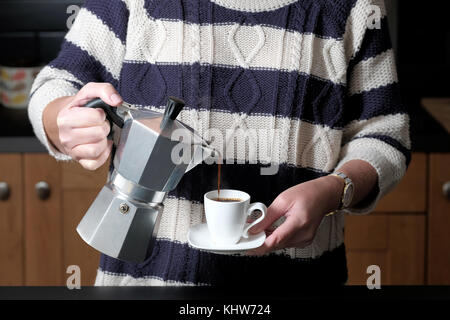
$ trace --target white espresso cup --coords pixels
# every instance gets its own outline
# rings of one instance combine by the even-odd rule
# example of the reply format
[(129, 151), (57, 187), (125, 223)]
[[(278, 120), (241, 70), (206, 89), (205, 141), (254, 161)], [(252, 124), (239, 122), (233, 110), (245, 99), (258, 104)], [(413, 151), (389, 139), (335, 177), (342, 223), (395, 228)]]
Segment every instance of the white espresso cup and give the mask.
[[(267, 207), (262, 203), (250, 203), (250, 195), (242, 191), (225, 189), (220, 191), (220, 199), (233, 199), (237, 200), (228, 202), (217, 201), (218, 195), (217, 190), (211, 191), (204, 195), (204, 204), (207, 224), (210, 235), (214, 243), (220, 245), (230, 245), (238, 243), (242, 237), (248, 239), (248, 230), (253, 226), (260, 222), (265, 218), (267, 211)], [(259, 210), (263, 213), (259, 218), (246, 227), (245, 226), (247, 219), (255, 210)]]

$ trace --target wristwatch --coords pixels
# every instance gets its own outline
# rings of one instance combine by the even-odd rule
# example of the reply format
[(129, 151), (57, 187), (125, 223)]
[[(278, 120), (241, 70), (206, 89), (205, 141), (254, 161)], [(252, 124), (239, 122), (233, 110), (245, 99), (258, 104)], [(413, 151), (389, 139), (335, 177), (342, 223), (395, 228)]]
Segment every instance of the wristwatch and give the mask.
[(341, 172), (336, 172), (329, 175), (334, 176), (341, 178), (344, 182), (344, 189), (343, 191), (338, 209), (326, 215), (327, 216), (334, 214), (341, 210), (348, 208), (352, 202), (354, 194), (354, 185), (352, 181), (348, 176)]

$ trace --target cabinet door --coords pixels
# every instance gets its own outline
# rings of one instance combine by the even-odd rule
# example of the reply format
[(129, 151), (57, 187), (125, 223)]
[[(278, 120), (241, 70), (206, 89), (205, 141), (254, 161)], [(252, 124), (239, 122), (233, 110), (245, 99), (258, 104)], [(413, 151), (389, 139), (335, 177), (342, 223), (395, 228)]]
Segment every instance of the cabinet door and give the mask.
[(345, 239), (347, 251), (347, 261), (349, 272), (349, 284), (356, 285), (365, 285), (369, 276), (366, 272), (369, 265), (378, 265), (381, 270), (381, 285), (423, 285), (425, 281), (425, 215), (388, 214), (365, 216), (348, 216), (346, 220)]
[(107, 161), (105, 165), (94, 172), (83, 169), (78, 163), (64, 163), (62, 166), (62, 189), (63, 195), (62, 200), (64, 216), (63, 217), (64, 251), (63, 261), (65, 269), (72, 264), (80, 267), (81, 275), (81, 286), (90, 286), (94, 284), (96, 274), (99, 262), (100, 254), (84, 242), (76, 232), (76, 227), (84, 215), (102, 187), (106, 183), (109, 162)]
[(3, 192), (5, 192), (4, 199), (0, 199), (0, 286), (18, 286), (23, 285), (23, 275), (24, 271), (23, 254), (23, 207), (22, 156), (19, 154), (0, 154), (0, 183), (2, 183)]
[(430, 154), (429, 191), (429, 200), (428, 233), (429, 240), (428, 243), (428, 284), (433, 285), (450, 285), (450, 199), (444, 195), (443, 188), (444, 184), (450, 182), (450, 154)]
[[(25, 232), (26, 236), (25, 247), (25, 273), (26, 285), (58, 286), (64, 284), (63, 278), (62, 255), (63, 251), (62, 242), (62, 225), (60, 164), (54, 159), (46, 154), (24, 154), (24, 161), (25, 193)], [(46, 198), (46, 186), (42, 183), (47, 183), (49, 191)], [(36, 189), (40, 186), (40, 190)]]
[(422, 153), (414, 153), (406, 175), (396, 188), (382, 199), (374, 212), (366, 216), (347, 216), (345, 235), (349, 273), (349, 283), (365, 285), (368, 277), (367, 267), (371, 265), (378, 265), (381, 269), (381, 280), (383, 285), (417, 285), (425, 283), (425, 245), (427, 189), (427, 155)]
[(97, 190), (83, 190), (64, 190), (62, 199), (64, 216), (63, 217), (64, 251), (63, 258), (64, 268), (73, 265), (80, 267), (81, 277), (81, 286), (91, 286), (95, 283), (95, 278), (99, 262), (99, 254), (96, 250), (92, 248), (82, 240), (76, 231), (76, 227), (89, 207), (89, 206), (95, 198), (97, 194)]

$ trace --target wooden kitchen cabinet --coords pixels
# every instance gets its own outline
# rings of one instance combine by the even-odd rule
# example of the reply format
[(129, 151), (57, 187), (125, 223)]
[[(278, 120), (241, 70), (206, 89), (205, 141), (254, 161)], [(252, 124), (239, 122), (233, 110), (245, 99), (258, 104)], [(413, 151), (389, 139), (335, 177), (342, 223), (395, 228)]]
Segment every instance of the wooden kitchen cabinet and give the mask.
[(62, 253), (63, 249), (62, 244), (61, 223), (62, 219), (61, 208), (61, 171), (58, 163), (47, 155), (43, 154), (26, 154), (24, 157), (24, 183), (25, 207), (25, 285), (43, 285), (56, 286), (62, 284)]
[(24, 284), (24, 252), (23, 211), (22, 158), (19, 154), (0, 154), (0, 183), (2, 184), (3, 194), (0, 198), (0, 285), (19, 286)]
[(425, 285), (425, 249), (426, 219), (425, 215), (412, 215), (388, 213), (380, 215), (366, 216), (352, 216), (347, 219), (346, 230), (346, 241), (349, 275), (349, 284), (365, 285), (368, 277), (367, 266), (376, 265), (381, 269), (381, 285)]
[(428, 283), (431, 285), (450, 285), (450, 198), (448, 193), (444, 195), (444, 184), (450, 184), (450, 154), (430, 154), (429, 179), (429, 202), (428, 225)]
[(349, 272), (349, 285), (365, 285), (368, 277), (367, 267), (371, 265), (378, 265), (381, 270), (381, 285), (420, 285), (426, 283), (425, 268), (426, 264), (427, 210), (427, 155), (422, 153), (413, 153), (412, 161), (404, 178), (394, 190), (382, 199), (374, 212), (366, 216), (349, 215), (346, 217), (345, 240), (347, 251), (347, 261)]
[(412, 160), (407, 171), (407, 172), (402, 180), (394, 190), (381, 199), (375, 210), (378, 213), (409, 213), (413, 212), (418, 213), (425, 213), (427, 209), (427, 156), (425, 153), (414, 153), (412, 156)]
[(8, 200), (0, 200), (0, 285), (57, 286), (66, 285), (67, 267), (71, 265), (78, 265), (81, 270), (81, 286), (93, 285), (99, 260), (99, 253), (85, 244), (76, 232), (76, 226), (106, 180), (108, 164), (94, 172), (88, 172), (75, 163), (58, 162), (47, 154), (34, 153), (36, 154), (0, 154), (0, 182), (7, 183), (11, 191)]
[[(99, 260), (99, 253), (84, 243), (75, 230), (78, 223), (106, 180), (108, 164), (94, 172), (85, 171), (76, 163), (57, 162), (47, 154), (0, 154), (0, 181), (8, 184), (10, 191), (9, 198), (0, 201), (0, 285), (66, 285), (68, 265), (80, 265), (82, 286), (93, 285)], [(442, 187), (445, 182), (450, 181), (450, 154), (431, 154), (415, 153), (405, 178), (390, 194), (383, 199), (372, 214), (361, 216), (347, 216), (345, 232), (349, 274), (349, 284), (365, 285), (368, 275), (366, 271), (369, 265), (378, 265), (381, 269), (382, 285), (450, 284), (450, 200), (443, 195)], [(49, 198), (40, 199), (35, 186), (40, 182), (46, 182), (50, 188)]]
[(81, 270), (81, 285), (86, 286), (93, 285), (95, 280), (100, 254), (84, 242), (80, 237), (76, 231), (76, 227), (106, 181), (108, 172), (108, 166), (109, 160), (105, 165), (96, 171), (92, 172), (84, 169), (78, 164), (73, 162), (62, 164), (62, 184), (63, 196), (62, 200), (63, 206), (63, 236), (64, 254), (63, 259), (65, 267), (72, 265), (78, 265)]

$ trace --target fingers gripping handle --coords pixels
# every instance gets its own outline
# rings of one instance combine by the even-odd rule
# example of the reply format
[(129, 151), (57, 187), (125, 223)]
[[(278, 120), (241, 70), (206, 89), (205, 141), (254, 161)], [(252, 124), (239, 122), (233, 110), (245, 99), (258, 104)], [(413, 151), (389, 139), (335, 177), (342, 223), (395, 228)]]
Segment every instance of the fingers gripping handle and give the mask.
[(106, 113), (107, 119), (111, 122), (115, 124), (120, 128), (123, 128), (124, 124), (124, 122), (122, 118), (116, 114), (112, 107), (99, 98), (96, 98), (86, 103), (85, 107), (90, 108), (98, 108), (102, 109)]
[(248, 232), (249, 229), (263, 220), (266, 216), (267, 211), (267, 207), (262, 203), (251, 203), (247, 211), (247, 216), (250, 216), (254, 210), (260, 210), (262, 214), (261, 215), (261, 216), (244, 229), (242, 237), (247, 238), (249, 237)]

